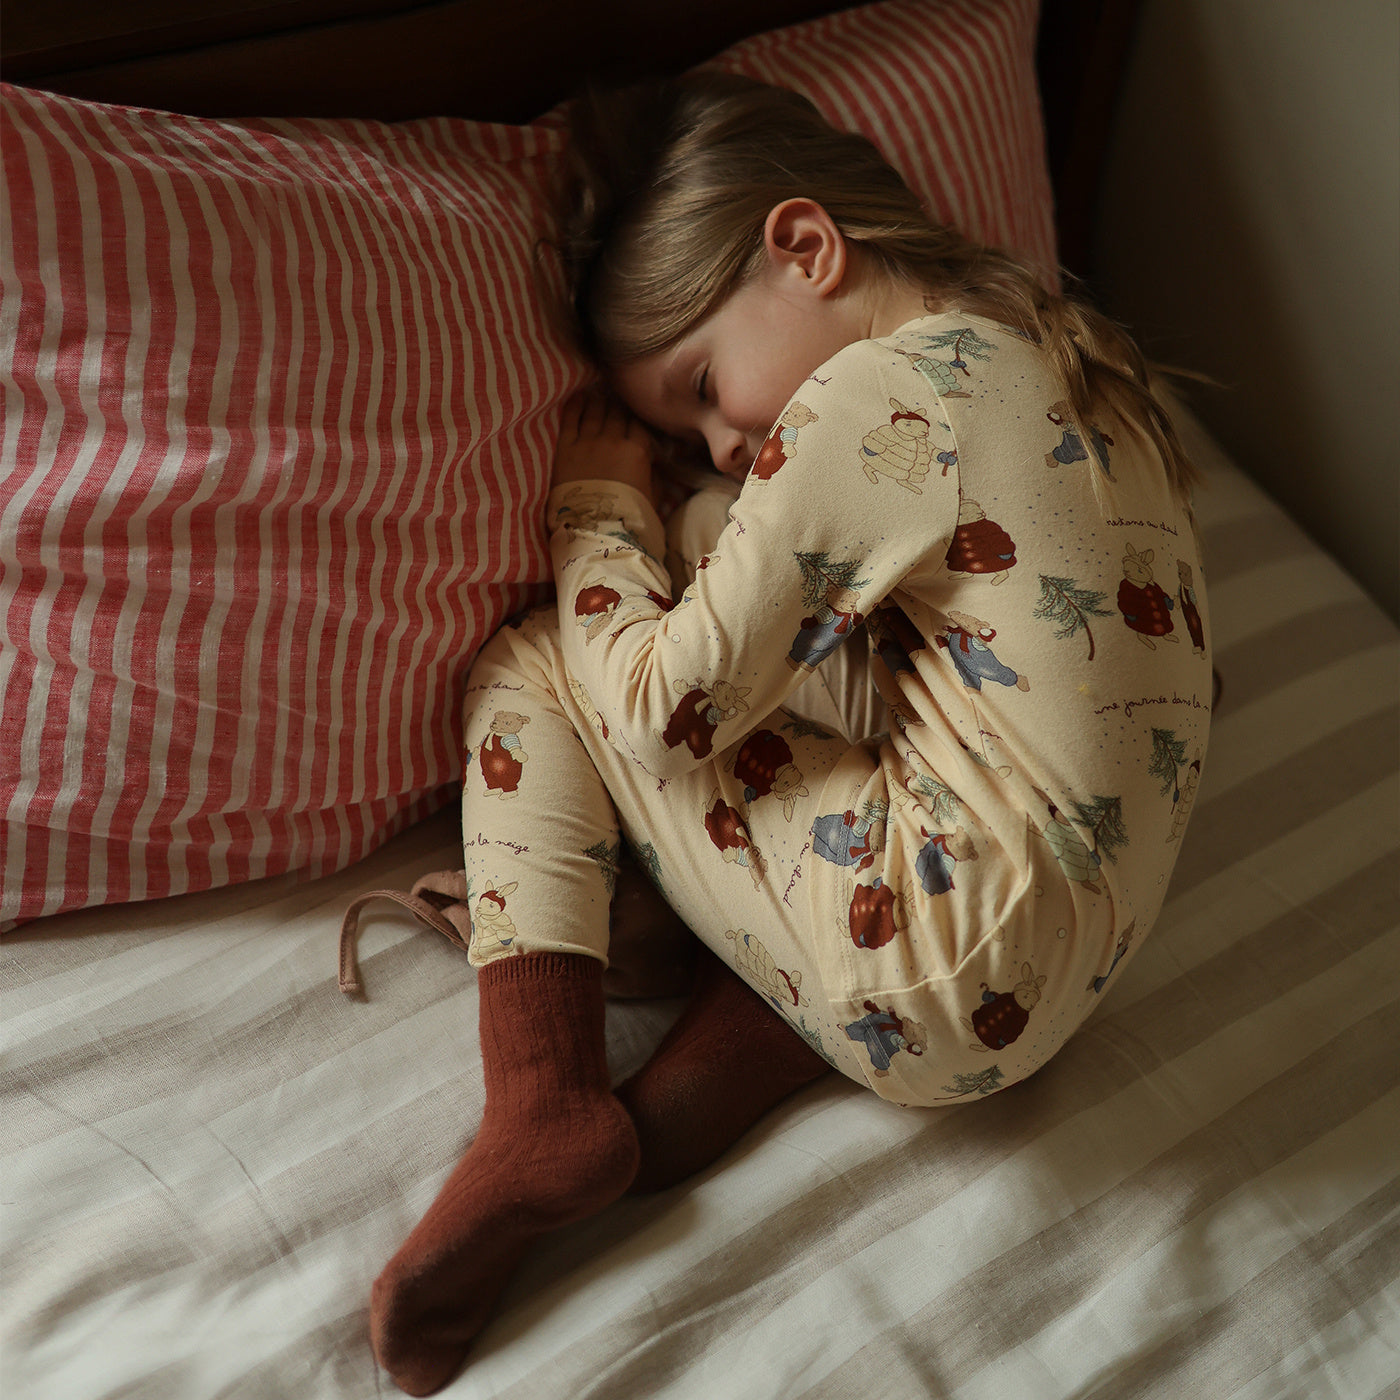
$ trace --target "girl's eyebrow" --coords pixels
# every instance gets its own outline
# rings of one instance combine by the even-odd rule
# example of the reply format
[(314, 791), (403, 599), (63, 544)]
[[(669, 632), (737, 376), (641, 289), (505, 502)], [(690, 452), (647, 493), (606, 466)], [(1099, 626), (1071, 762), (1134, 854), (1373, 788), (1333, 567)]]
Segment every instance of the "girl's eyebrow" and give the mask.
[(667, 397), (681, 397), (688, 393), (690, 386), (690, 376), (681, 362), (686, 353), (686, 348), (682, 343), (672, 348), (662, 368), (661, 377), (663, 387)]
[[(668, 409), (673, 407), (689, 405), (693, 399), (693, 370), (688, 370), (681, 361), (685, 353), (684, 346), (675, 346), (660, 368), (661, 407)], [(684, 430), (678, 431), (672, 426), (658, 425), (669, 435), (675, 437), (685, 437)]]

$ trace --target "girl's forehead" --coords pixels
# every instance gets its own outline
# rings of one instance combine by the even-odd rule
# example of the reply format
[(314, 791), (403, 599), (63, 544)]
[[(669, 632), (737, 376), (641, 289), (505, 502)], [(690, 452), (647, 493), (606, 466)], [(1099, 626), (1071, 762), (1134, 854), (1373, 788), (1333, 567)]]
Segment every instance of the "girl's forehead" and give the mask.
[(615, 367), (610, 375), (615, 390), (638, 416), (664, 429), (675, 416), (683, 391), (688, 387), (685, 382), (688, 357), (682, 341), (673, 346)]

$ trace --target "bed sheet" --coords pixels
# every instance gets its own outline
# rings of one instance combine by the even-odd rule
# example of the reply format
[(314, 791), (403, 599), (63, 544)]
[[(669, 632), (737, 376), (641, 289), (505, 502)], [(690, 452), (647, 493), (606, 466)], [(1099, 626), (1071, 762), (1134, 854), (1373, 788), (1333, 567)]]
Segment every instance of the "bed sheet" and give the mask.
[[(1190, 830), (1160, 924), (1091, 1022), (1034, 1078), (974, 1105), (906, 1112), (831, 1076), (788, 1101), (707, 1173), (658, 1197), (630, 1199), (549, 1241), (526, 1263), (449, 1395), (454, 1400), (753, 1400), (1028, 1396), (1375, 1397), (1400, 1385), (1400, 744), (1396, 630), (1354, 583), (1188, 422), (1187, 435), (1212, 484), (1200, 499), (1224, 696)], [(340, 913), (354, 895), (458, 863), (453, 819), (440, 814), (349, 871), (311, 884), (284, 878), (150, 904), (85, 911), (25, 927), (4, 940), (3, 1188), (0, 1376), (6, 1400), (351, 1400), (395, 1392), (368, 1352), (365, 1309), (370, 1281), (431, 1200), (481, 1116), (474, 976), (462, 955), (388, 903), (364, 920), (360, 946), (369, 999), (348, 1001), (335, 986)], [(608, 1055), (619, 1077), (642, 1062), (679, 1007), (665, 1002), (611, 1005)]]

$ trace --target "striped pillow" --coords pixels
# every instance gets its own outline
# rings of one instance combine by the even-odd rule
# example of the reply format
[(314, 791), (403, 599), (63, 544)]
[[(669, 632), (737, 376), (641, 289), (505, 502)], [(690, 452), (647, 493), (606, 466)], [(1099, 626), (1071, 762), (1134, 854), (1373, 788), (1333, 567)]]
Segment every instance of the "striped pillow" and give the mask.
[[(461, 770), (456, 698), (479, 644), (550, 577), (541, 521), (558, 406), (586, 375), (548, 321), (537, 244), (562, 138), (554, 115), (523, 129), (446, 119), (405, 123), (205, 120), (103, 105), (7, 87), (0, 94), (5, 193), (0, 299), (4, 433), (0, 454), (0, 928), (63, 909), (172, 894), (295, 869), (317, 874), (344, 866), (453, 796)], [(1034, 0), (891, 0), (747, 40), (717, 60), (723, 67), (806, 91), (834, 122), (871, 134), (938, 214), (1053, 269), (1055, 261), (1033, 70)]]
[(804, 93), (834, 126), (866, 135), (922, 198), (932, 215), (979, 240), (1019, 254), (1040, 270), (1047, 283), (1058, 285), (1053, 199), (1047, 166), (1035, 61), (1038, 0), (890, 0), (747, 39), (714, 60), (714, 66)]

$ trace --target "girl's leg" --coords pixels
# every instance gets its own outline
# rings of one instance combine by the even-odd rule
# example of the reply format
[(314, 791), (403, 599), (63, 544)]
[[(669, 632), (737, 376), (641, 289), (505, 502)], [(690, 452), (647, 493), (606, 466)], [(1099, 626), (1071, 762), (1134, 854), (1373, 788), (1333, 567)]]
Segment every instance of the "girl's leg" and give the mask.
[(720, 959), (705, 950), (686, 1009), (644, 1067), (616, 1091), (633, 1121), (640, 1144), (640, 1165), (630, 1189), (636, 1195), (664, 1190), (710, 1165), (775, 1106), (798, 1089), (831, 1071), (831, 1065), (794, 1032), (781, 1015)]
[(486, 1098), (481, 1129), (429, 1210), (380, 1275), (371, 1294), (371, 1335), (376, 1355), (400, 1387), (412, 1395), (428, 1395), (451, 1380), (527, 1246), (542, 1233), (596, 1213), (625, 1191), (638, 1169), (638, 1139), (625, 1109), (612, 1093), (605, 1056), (603, 978), (608, 942), (609, 903), (619, 849), (616, 816), (601, 781), (531, 648), (509, 627), (490, 642), (474, 665), (467, 702), (468, 763), (464, 786), (466, 900), (472, 916), (471, 960), (479, 968), (479, 1025)]
[[(794, 890), (810, 813), (797, 798), (821, 789), (829, 754), (849, 751), (844, 740), (821, 727), (781, 715), (796, 760), (766, 801), (761, 847), (745, 831), (747, 768), (779, 757), (789, 742), (766, 728), (726, 771), (717, 763), (666, 788), (607, 743), (604, 718), (563, 669), (555, 615), (541, 611), (496, 634), (474, 666), (467, 699), (467, 768), (464, 784), (464, 861), (472, 933), (469, 957), (478, 968), (486, 1109), (478, 1136), (433, 1205), (374, 1285), (371, 1326), (376, 1355), (406, 1391), (427, 1395), (451, 1379), (528, 1243), (550, 1228), (591, 1215), (626, 1190), (639, 1169), (638, 1133), (609, 1085), (604, 1054), (601, 975), (608, 948), (609, 902), (619, 855), (617, 800), (633, 848), (676, 910), (746, 982), (712, 969), (649, 1073), (627, 1087), (652, 1163), (645, 1180), (655, 1189), (709, 1163), (776, 1101), (833, 1063), (853, 1059), (840, 1028), (825, 1023), (820, 981), (809, 973), (804, 993), (799, 948), (811, 939), (803, 890)], [(859, 1080), (859, 1066), (839, 1065)]]
[(591, 1216), (619, 1197), (634, 1177), (638, 1161), (637, 1139), (625, 1109), (611, 1093), (604, 1049), (601, 961), (576, 954), (531, 953), (494, 960), (479, 971), (480, 1033), (486, 1100), (481, 1128), (427, 1213), (375, 1281), (371, 1298), (371, 1338), (376, 1356), (401, 1389), (416, 1397), (433, 1393), (453, 1378), (529, 1243), (549, 1231)]
[[(703, 955), (694, 991), (679, 1020), (644, 1067), (617, 1091), (635, 1122), (643, 1153), (633, 1192), (663, 1190), (711, 1164), (784, 1097), (830, 1071), (832, 1065), (798, 1034), (770, 998), (744, 982), (725, 960)], [(868, 639), (862, 629), (795, 692), (788, 702), (789, 719), (809, 719), (812, 732), (838, 736), (850, 745), (888, 728), (889, 716), (870, 680)], [(668, 527), (668, 559), (677, 598), (696, 575), (698, 558), (712, 549), (726, 523), (733, 493), (722, 488), (698, 492), (672, 514)]]

